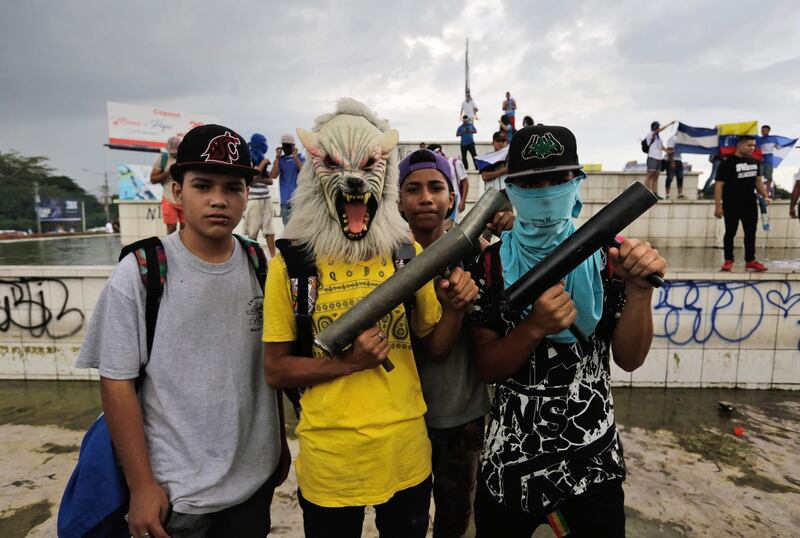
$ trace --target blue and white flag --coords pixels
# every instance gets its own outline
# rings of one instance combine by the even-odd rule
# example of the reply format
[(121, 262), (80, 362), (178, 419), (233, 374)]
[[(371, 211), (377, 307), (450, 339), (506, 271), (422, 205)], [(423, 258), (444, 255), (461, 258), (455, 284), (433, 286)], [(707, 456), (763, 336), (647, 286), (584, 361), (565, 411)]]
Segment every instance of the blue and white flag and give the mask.
[(757, 146), (760, 147), (763, 155), (764, 163), (770, 165), (774, 168), (778, 166), (796, 144), (797, 144), (798, 138), (792, 139), (786, 137), (774, 135), (763, 137), (757, 137)]
[(683, 123), (679, 123), (675, 137), (675, 149), (676, 153), (701, 154), (713, 155), (719, 153), (719, 140), (716, 128), (703, 128), (690, 126)]
[(508, 146), (507, 146), (499, 150), (485, 154), (476, 156), (475, 159), (478, 169), (478, 170), (482, 170), (497, 163), (502, 162), (507, 160), (508, 150)]

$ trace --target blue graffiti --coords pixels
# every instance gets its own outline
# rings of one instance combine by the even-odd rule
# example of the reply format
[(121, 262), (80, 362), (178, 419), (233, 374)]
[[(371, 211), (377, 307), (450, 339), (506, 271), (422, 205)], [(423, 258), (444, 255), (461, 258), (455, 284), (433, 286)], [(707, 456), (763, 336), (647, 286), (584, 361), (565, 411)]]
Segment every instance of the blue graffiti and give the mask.
[[(786, 319), (794, 309), (800, 305), (800, 292), (795, 292), (789, 281), (714, 281), (670, 280), (659, 290), (659, 296), (653, 309), (654, 313), (665, 312), (662, 327), (655, 327), (654, 336), (666, 338), (674, 345), (704, 344), (715, 336), (726, 342), (734, 343), (746, 340), (759, 329), (768, 308), (774, 307), (782, 318)], [(737, 324), (718, 323), (720, 316), (736, 316)], [(747, 300), (751, 315), (743, 314)]]

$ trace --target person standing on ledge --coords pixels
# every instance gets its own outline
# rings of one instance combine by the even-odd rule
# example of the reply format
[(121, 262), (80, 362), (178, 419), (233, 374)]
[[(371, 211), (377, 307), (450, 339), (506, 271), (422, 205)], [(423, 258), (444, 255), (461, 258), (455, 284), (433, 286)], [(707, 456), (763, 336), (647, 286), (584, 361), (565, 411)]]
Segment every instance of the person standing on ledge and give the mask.
[(752, 157), (756, 144), (755, 136), (743, 135), (738, 138), (735, 154), (721, 163), (717, 172), (714, 186), (715, 218), (724, 218), (725, 232), (723, 241), (724, 253), (724, 262), (720, 271), (731, 272), (734, 262), (733, 244), (740, 220), (744, 229), (745, 266), (747, 270), (762, 272), (768, 268), (755, 259), (755, 240), (758, 217), (756, 190), (768, 204), (770, 200), (762, 177), (760, 161)]
[(662, 199), (658, 194), (658, 179), (662, 168), (664, 147), (659, 134), (675, 122), (673, 121), (661, 127), (658, 121), (651, 122), (651, 132), (646, 136), (645, 141), (647, 148), (647, 159), (645, 184), (656, 196), (658, 199)]

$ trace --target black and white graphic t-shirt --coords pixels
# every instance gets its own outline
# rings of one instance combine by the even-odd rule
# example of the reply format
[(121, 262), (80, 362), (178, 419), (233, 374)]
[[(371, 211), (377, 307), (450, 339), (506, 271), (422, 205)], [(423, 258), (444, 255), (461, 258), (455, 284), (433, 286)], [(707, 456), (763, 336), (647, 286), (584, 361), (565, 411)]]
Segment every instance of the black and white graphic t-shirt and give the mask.
[(757, 177), (762, 175), (761, 162), (753, 158), (734, 156), (726, 158), (720, 165), (716, 177), (716, 181), (723, 182), (723, 203), (755, 202), (756, 198), (755, 191)]
[[(609, 354), (612, 331), (624, 304), (624, 283), (609, 279), (605, 268), (602, 273), (605, 292), (604, 312), (595, 334), (589, 337), (591, 349), (580, 350), (578, 344), (558, 344), (544, 339), (514, 376), (497, 384), (481, 458), (481, 472), (490, 492), (497, 501), (533, 514), (550, 513), (563, 499), (584, 493), (592, 484), (624, 479), (625, 475), (622, 447), (616, 431), (610, 387)], [(470, 320), (475, 326), (489, 329), (503, 336), (508, 335), (522, 318), (521, 313), (500, 312), (500, 295), (504, 287), (499, 251), (500, 243), (496, 243), (485, 251), (470, 270), (482, 291)], [(607, 267), (605, 254), (602, 266)]]

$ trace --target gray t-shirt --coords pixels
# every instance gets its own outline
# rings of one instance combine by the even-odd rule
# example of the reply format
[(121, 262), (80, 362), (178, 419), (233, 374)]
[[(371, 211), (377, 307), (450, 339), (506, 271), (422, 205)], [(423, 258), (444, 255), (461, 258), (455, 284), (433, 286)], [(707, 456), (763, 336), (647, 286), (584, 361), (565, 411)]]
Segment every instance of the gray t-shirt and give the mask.
[[(155, 478), (165, 490), (176, 512), (191, 514), (213, 513), (238, 504), (252, 496), (274, 471), (280, 454), (279, 426), (276, 393), (265, 382), (263, 372), (262, 318), (263, 292), (238, 240), (231, 258), (220, 265), (206, 262), (195, 256), (183, 245), (178, 232), (162, 238), (168, 263), (166, 283), (160, 306), (150, 361), (146, 368), (140, 394), (150, 461)], [(134, 255), (129, 255), (119, 264), (99, 296), (76, 366), (98, 368), (101, 376), (112, 379), (132, 379), (138, 377), (140, 365), (146, 363), (145, 290)]]
[(479, 377), (470, 350), (470, 334), (466, 323), (462, 328), (461, 334), (447, 359), (441, 362), (420, 358), (417, 362), (418, 371), (426, 404), (428, 408), (425, 418), (428, 427), (440, 429), (456, 427), (487, 414), (490, 408), (487, 386)]

